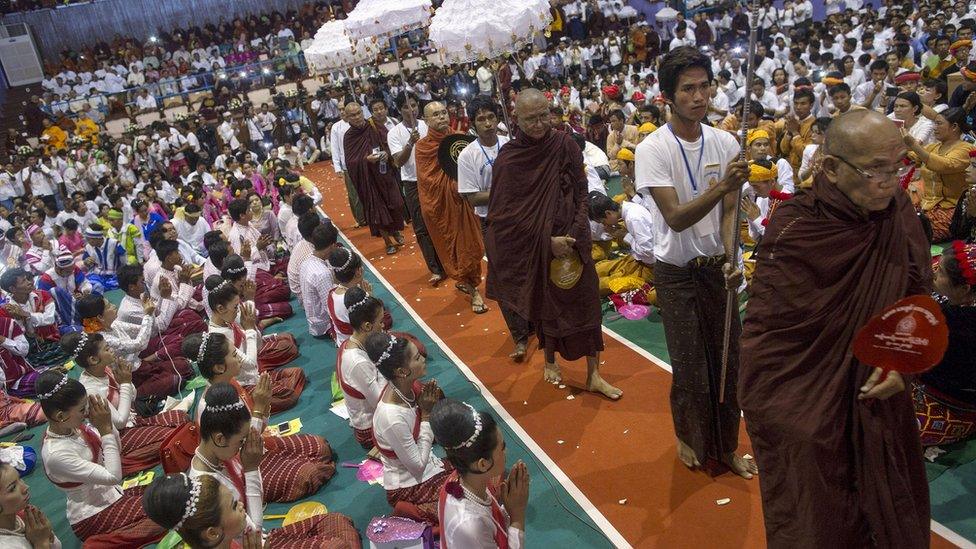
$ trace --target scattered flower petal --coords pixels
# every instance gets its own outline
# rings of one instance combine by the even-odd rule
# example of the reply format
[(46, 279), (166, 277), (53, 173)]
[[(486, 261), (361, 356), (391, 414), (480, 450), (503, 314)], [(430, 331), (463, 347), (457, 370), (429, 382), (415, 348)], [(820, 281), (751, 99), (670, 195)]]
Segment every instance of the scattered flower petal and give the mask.
[(731, 502), (731, 498), (723, 498), (716, 500), (716, 504), (720, 506), (722, 506), (726, 505)]
[(575, 396), (573, 395), (569, 395), (565, 398), (568, 400), (574, 400), (575, 398)]
[(625, 505), (627, 502), (628, 501), (627, 498), (625, 498), (618, 501), (618, 504), (623, 505)]
[(564, 444), (564, 441), (562, 440), (557, 440), (557, 444), (561, 444), (560, 445)]

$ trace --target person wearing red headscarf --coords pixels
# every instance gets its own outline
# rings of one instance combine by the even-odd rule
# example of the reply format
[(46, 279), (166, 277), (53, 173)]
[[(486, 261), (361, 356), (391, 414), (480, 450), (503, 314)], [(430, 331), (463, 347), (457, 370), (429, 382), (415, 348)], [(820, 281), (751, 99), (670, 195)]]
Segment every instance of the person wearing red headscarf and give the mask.
[(779, 205), (756, 252), (757, 268), (753, 277), (740, 346), (737, 392), (759, 468), (768, 547), (928, 547), (930, 533), (928, 488), (911, 394), (899, 372), (883, 373), (857, 360), (850, 351), (855, 334), (876, 314), (906, 296), (930, 293), (933, 284), (929, 245), (909, 197), (900, 187), (906, 149), (897, 126), (877, 111), (854, 111), (834, 120), (827, 131), (822, 168), (809, 191)]

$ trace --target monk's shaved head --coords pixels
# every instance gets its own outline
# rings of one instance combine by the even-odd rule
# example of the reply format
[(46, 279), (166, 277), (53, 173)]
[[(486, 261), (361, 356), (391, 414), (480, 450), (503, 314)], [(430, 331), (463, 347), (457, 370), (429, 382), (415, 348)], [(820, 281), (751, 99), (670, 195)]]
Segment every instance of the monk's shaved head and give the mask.
[(826, 133), (824, 147), (824, 174), (829, 181), (837, 186), (854, 204), (867, 211), (877, 211), (886, 209), (897, 192), (901, 192), (897, 171), (902, 167), (907, 150), (900, 130), (890, 119), (873, 110), (859, 109), (843, 114), (832, 121)]
[(344, 105), (342, 113), (343, 115), (343, 119), (353, 127), (360, 128), (366, 124), (362, 108), (357, 102), (349, 102)]
[(427, 104), (424, 108), (424, 119), (429, 128), (439, 133), (447, 133), (450, 128), (450, 116), (444, 103), (436, 101)]
[(516, 98), (515, 111), (520, 129), (535, 140), (544, 136), (550, 129), (550, 118), (549, 113), (550, 103), (547, 97), (538, 89), (528, 88), (521, 91)]

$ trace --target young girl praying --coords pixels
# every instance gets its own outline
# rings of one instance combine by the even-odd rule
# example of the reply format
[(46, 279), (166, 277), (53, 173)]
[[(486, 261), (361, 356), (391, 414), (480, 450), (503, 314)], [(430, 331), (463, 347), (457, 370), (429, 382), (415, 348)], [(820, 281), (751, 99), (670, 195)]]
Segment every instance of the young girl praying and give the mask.
[(373, 436), (384, 468), (383, 485), (387, 492), (387, 499), (397, 514), (425, 521), (434, 525), (438, 525), (437, 510), (438, 493), (449, 475), (449, 468), (432, 451), (434, 439), (429, 422), (429, 415), (435, 403), (444, 395), (433, 379), (417, 391), (413, 384), (426, 374), (426, 360), (416, 345), (407, 338), (385, 333), (371, 333), (364, 342), (366, 353), (377, 369), (388, 382), (382, 393), (373, 415)]
[[(262, 474), (259, 468), (263, 451), (262, 437), (251, 423), (251, 414), (235, 388), (225, 382), (212, 385), (205, 398), (205, 406), (200, 423), (200, 442), (187, 475), (172, 475), (156, 482), (146, 493), (144, 500), (146, 512), (162, 526), (175, 529), (194, 547), (232, 547), (231, 542), (245, 532), (260, 532), (263, 524)], [(350, 519), (338, 513), (329, 513), (271, 532), (266, 542), (268, 547), (288, 547), (290, 543), (303, 543), (305, 547), (334, 547), (341, 541), (350, 542), (350, 547), (359, 547), (358, 535)], [(171, 483), (177, 478), (183, 487), (182, 498), (172, 494), (167, 497), (159, 493), (160, 487)], [(214, 516), (215, 502), (236, 501), (233, 514), (223, 512), (231, 510), (230, 504)], [(235, 526), (222, 532), (211, 528), (225, 527), (231, 521)], [(193, 491), (199, 492), (197, 501), (190, 501)], [(215, 490), (227, 495), (218, 498)], [(204, 520), (193, 521), (194, 516)]]
[(57, 369), (40, 374), (37, 383), (38, 399), (49, 421), (40, 452), (42, 465), (49, 480), (64, 491), (66, 498), (66, 516), (75, 535), (89, 547), (139, 547), (157, 542), (166, 531), (145, 516), (141, 503), (142, 488), (134, 488), (123, 491), (120, 484), (123, 478), (119, 436), (113, 427), (111, 408), (105, 399), (97, 395), (89, 396), (81, 382), (69, 378)]
[(349, 316), (349, 322), (353, 329), (352, 335), (340, 345), (337, 354), (336, 376), (344, 395), (346, 405), (356, 440), (365, 449), (370, 450), (374, 448), (372, 425), (374, 412), (386, 383), (385, 379), (381, 376), (365, 351), (364, 342), (369, 335), (383, 330), (384, 307), (381, 301), (367, 294), (363, 289), (357, 287), (349, 290), (344, 296), (343, 302)]
[(439, 511), (442, 549), (519, 549), (524, 546), (525, 518), (529, 486), (529, 474), (523, 462), (517, 462), (499, 486), (492, 486), (492, 481), (505, 475), (506, 459), (506, 444), (502, 433), (491, 414), (477, 411), (469, 405), (452, 399), (443, 399), (435, 405), (430, 415), (431, 427), (436, 440), (445, 448), (448, 459), (455, 468), (440, 492)]
[(115, 326), (119, 310), (103, 296), (91, 294), (80, 298), (76, 304), (77, 313), (83, 324), (84, 332), (90, 335), (100, 334), (107, 346), (121, 358), (133, 365), (133, 382), (137, 390), (137, 397), (154, 397), (161, 399), (178, 392), (185, 381), (193, 377), (193, 372), (186, 357), (173, 357), (154, 353), (142, 359), (138, 358), (147, 346), (153, 333), (155, 305), (149, 298), (143, 299), (143, 316), (136, 337), (132, 337), (120, 326)]
[[(368, 295), (372, 295), (372, 286), (363, 276), (363, 262), (359, 255), (345, 248), (337, 248), (330, 254), (328, 262), (333, 271), (336, 284), (329, 293), (327, 303), (327, 309), (334, 328), (336, 346), (340, 345), (348, 339), (353, 333), (353, 328), (349, 320), (349, 313), (344, 302), (344, 296), (350, 289), (358, 287)], [(392, 327), (392, 318), (386, 310), (383, 319), (383, 329), (388, 330)]]
[(59, 549), (63, 546), (53, 532), (50, 521), (41, 510), (30, 504), (30, 490), (14, 467), (8, 463), (0, 462), (0, 545), (6, 549)]
[[(241, 373), (238, 378), (242, 385), (249, 386), (256, 384), (258, 373), (277, 369), (298, 357), (298, 349), (293, 334), (284, 333), (262, 336), (258, 330), (256, 310), (252, 302), (242, 300), (241, 294), (235, 285), (230, 281), (217, 276), (211, 276), (206, 280), (207, 299), (212, 312), (208, 330), (212, 333), (223, 333), (246, 358), (242, 363)], [(273, 374), (275, 382), (290, 387), (296, 400), (304, 388), (305, 378), (303, 371), (299, 368), (289, 368), (282, 372)], [(253, 283), (245, 282), (246, 288), (253, 288)], [(284, 394), (279, 391), (278, 396), (284, 398)]]
[(190, 420), (184, 411), (171, 410), (148, 417), (138, 417), (133, 406), (136, 392), (132, 379), (132, 366), (129, 362), (119, 359), (100, 333), (87, 334), (82, 332), (68, 334), (61, 339), (63, 348), (82, 370), (79, 379), (89, 395), (98, 395), (108, 402), (112, 417), (112, 423), (121, 435), (122, 468), (124, 475), (151, 468), (160, 463), (160, 447), (167, 437), (175, 430)]
[[(331, 448), (325, 439), (316, 435), (294, 434), (286, 437), (266, 436), (264, 459), (261, 463), (265, 491), (264, 498), (269, 501), (292, 501), (315, 493), (335, 474), (335, 467)], [(244, 388), (236, 381), (247, 358), (220, 332), (192, 336), (184, 342), (184, 351), (195, 356), (195, 362), (202, 376), (210, 383), (203, 389), (196, 408), (195, 419), (199, 423), (206, 405), (206, 396), (214, 384), (226, 383), (234, 387), (251, 415), (251, 426), (260, 433), (265, 431), (269, 411), (274, 411), (275, 387), (270, 373), (262, 373), (255, 386)]]

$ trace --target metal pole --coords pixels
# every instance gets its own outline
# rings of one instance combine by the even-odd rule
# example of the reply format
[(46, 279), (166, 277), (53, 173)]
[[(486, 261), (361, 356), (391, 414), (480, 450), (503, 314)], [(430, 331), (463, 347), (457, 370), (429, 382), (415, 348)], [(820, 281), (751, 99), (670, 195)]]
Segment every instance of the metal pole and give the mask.
[[(740, 123), (740, 161), (746, 161), (746, 137), (751, 93), (749, 91), (755, 72), (755, 56), (757, 36), (757, 22), (759, 14), (759, 0), (751, 0), (751, 9), (749, 43), (747, 51), (747, 60), (746, 93), (743, 100), (743, 111)], [(721, 370), (719, 402), (724, 404), (726, 381), (731, 348), (732, 330), (734, 315), (738, 315), (738, 288), (728, 288), (722, 354), (722, 366)], [(741, 196), (741, 185), (736, 192), (736, 210), (734, 221), (732, 256), (728, 260), (733, 269), (738, 268), (739, 258), (740, 236)]]
[(399, 73), (402, 82), (405, 87), (407, 83), (404, 74), (404, 67), (398, 51), (398, 36), (392, 36), (393, 50)]
[[(504, 96), (498, 69), (492, 72), (494, 72), (495, 81), (497, 89), (498, 97), (502, 112), (503, 117), (507, 132), (510, 138), (513, 134), (513, 129), (511, 124), (507, 106), (507, 98)], [(505, 62), (503, 57), (500, 62)]]

